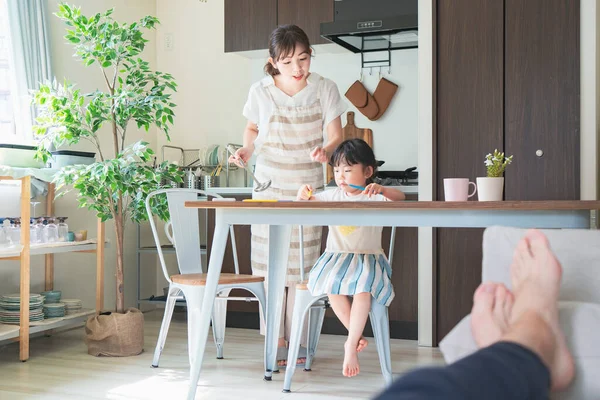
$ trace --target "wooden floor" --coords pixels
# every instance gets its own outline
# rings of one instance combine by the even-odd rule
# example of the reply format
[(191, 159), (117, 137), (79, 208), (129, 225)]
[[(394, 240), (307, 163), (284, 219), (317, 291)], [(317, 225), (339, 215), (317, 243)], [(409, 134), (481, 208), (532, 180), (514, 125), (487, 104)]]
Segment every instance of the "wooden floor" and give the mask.
[[(175, 313), (165, 348), (160, 363), (160, 368), (154, 369), (150, 366), (163, 312), (146, 313), (145, 338), (145, 352), (138, 356), (126, 358), (98, 358), (87, 355), (83, 337), (83, 328), (59, 333), (51, 337), (42, 337), (31, 339), (31, 359), (24, 363), (19, 362), (17, 342), (0, 348), (0, 399), (18, 400), (23, 399), (184, 399), (187, 391), (189, 369), (187, 347), (187, 331), (184, 313)], [(281, 399), (367, 399), (378, 393), (383, 385), (375, 344), (371, 339), (369, 346), (361, 355), (361, 374), (354, 378), (346, 378), (341, 375), (344, 336), (322, 335), (312, 373), (297, 369), (292, 385), (292, 394), (281, 393), (284, 373), (276, 374), (271, 382), (263, 382), (263, 339), (257, 331), (229, 328), (226, 335), (225, 359), (217, 360), (211, 335), (197, 391), (196, 399), (258, 399), (262, 400)], [(393, 373), (397, 376), (417, 366), (444, 364), (439, 349), (417, 347), (416, 342), (392, 339)]]

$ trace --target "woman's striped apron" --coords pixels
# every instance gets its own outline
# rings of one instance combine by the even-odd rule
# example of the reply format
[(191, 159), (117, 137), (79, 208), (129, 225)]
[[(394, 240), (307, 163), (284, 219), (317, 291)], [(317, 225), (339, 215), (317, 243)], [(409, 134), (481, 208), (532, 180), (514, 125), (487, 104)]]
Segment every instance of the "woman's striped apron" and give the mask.
[[(324, 187), (323, 165), (310, 159), (310, 151), (316, 147), (323, 145), (323, 120), (318, 87), (316, 100), (311, 105), (295, 107), (279, 106), (275, 103), (271, 90), (276, 90), (275, 86), (270, 86), (266, 89), (273, 103), (273, 113), (269, 121), (267, 136), (257, 156), (255, 175), (260, 182), (271, 180), (271, 186), (263, 192), (253, 192), (253, 199), (271, 199), (294, 200), (301, 185), (310, 184), (315, 191)], [(253, 275), (267, 276), (268, 246), (268, 225), (252, 225), (251, 254), (251, 263)], [(303, 230), (304, 238), (304, 261), (305, 279), (309, 278), (308, 273), (321, 254), (321, 245), (322, 227), (305, 226)], [(300, 260), (298, 234), (298, 227), (294, 226), (292, 230), (286, 282), (292, 283), (300, 281)], [(324, 79), (320, 78), (316, 85), (321, 85)]]

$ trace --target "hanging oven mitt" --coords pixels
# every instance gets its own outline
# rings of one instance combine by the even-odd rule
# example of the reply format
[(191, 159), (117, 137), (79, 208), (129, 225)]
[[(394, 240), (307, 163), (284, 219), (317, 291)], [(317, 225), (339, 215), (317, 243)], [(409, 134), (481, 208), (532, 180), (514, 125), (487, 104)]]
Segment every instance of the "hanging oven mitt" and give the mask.
[(380, 118), (387, 109), (392, 100), (393, 97), (397, 90), (398, 86), (385, 78), (381, 78), (375, 91), (373, 96), (378, 106), (379, 110), (377, 114), (372, 118), (368, 118), (371, 120), (376, 120)]
[(350, 87), (345, 94), (345, 95), (358, 110), (365, 116), (370, 119), (374, 118), (379, 112), (379, 108), (374, 98), (367, 90), (359, 80), (356, 80)]

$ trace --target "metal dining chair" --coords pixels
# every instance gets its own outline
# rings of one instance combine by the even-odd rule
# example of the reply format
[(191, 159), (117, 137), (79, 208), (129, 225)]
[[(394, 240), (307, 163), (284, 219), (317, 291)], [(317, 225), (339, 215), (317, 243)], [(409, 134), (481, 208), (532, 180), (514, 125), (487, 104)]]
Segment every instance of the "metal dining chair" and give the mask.
[[(151, 228), (157, 248), (162, 271), (169, 285), (165, 311), (153, 358), (152, 367), (158, 367), (159, 359), (163, 349), (176, 301), (180, 299), (186, 299), (188, 321), (188, 353), (193, 377), (193, 371), (201, 367), (195, 360), (195, 344), (198, 340), (199, 318), (207, 275), (201, 260), (200, 234), (198, 214), (198, 209), (185, 208), (185, 202), (199, 200), (199, 196), (206, 198), (212, 197), (222, 199), (221, 196), (194, 189), (162, 189), (150, 193), (145, 202)], [(260, 305), (265, 316), (266, 298), (263, 277), (240, 274), (236, 250), (233, 225), (230, 230), (233, 253), (235, 273), (221, 273), (217, 291), (217, 300), (213, 308), (212, 323), (214, 340), (217, 348), (217, 358), (223, 358), (223, 345), (224, 341), (227, 300), (240, 300), (240, 298), (227, 297), (232, 289), (243, 289), (252, 293)], [(167, 233), (174, 246), (177, 258), (179, 273), (171, 276), (167, 269), (151, 207), (151, 199), (159, 195), (166, 195), (170, 217), (172, 236)], [(197, 382), (190, 382), (190, 391), (188, 398), (194, 398)]]
[[(303, 323), (308, 314), (307, 355), (305, 365), (305, 371), (310, 371), (317, 347), (327, 305), (327, 295), (313, 296), (308, 289), (303, 268), (300, 268), (301, 283), (296, 284), (296, 297), (294, 307), (288, 356), (283, 388), (283, 392), (289, 393), (298, 355)], [(373, 331), (381, 366), (382, 374), (387, 385), (392, 384), (391, 355), (388, 307), (382, 305), (372, 300), (369, 316)], [(392, 226), (388, 259), (391, 266), (393, 259), (396, 228)], [(299, 238), (300, 264), (304, 267), (303, 240), (303, 231), (301, 225), (299, 231)]]

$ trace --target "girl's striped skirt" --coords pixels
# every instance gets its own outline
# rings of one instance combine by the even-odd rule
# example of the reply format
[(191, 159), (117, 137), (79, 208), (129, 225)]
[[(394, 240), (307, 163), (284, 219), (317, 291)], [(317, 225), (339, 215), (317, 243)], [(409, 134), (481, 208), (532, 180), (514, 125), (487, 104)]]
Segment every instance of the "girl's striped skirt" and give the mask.
[(312, 294), (316, 296), (324, 294), (352, 295), (365, 292), (371, 293), (373, 298), (382, 305), (389, 306), (395, 295), (391, 281), (391, 267), (385, 255), (381, 253), (375, 254), (339, 253), (325, 252), (317, 261), (310, 273), (308, 287)]

